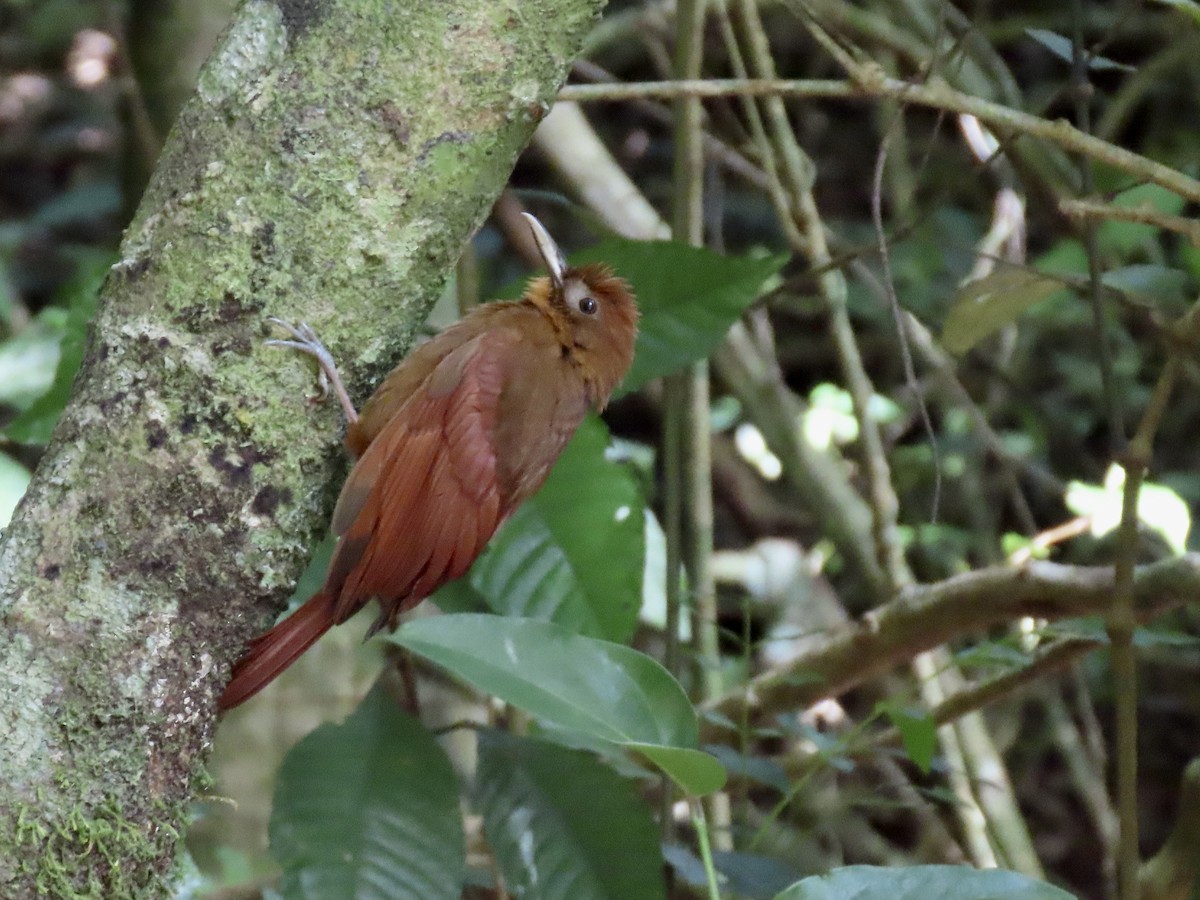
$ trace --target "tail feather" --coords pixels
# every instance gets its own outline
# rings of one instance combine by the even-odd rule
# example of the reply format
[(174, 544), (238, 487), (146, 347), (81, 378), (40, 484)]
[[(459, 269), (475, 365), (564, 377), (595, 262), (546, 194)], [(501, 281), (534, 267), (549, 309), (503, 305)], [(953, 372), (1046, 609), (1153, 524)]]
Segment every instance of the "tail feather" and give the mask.
[(317, 593), (290, 616), (253, 641), (247, 653), (234, 666), (231, 679), (219, 701), (219, 708), (223, 711), (236, 707), (254, 695), (278, 676), (326, 632), (334, 624), (333, 599), (324, 593)]

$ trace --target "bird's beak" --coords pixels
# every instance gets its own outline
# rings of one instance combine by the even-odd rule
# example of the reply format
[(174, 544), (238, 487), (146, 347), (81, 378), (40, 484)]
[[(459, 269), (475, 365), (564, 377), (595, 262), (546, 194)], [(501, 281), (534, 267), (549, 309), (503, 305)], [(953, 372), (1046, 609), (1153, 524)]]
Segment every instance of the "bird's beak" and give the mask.
[(545, 228), (535, 216), (526, 212), (522, 212), (529, 225), (540, 254), (544, 260), (552, 282), (557, 289), (562, 290), (567, 269), (567, 262), (561, 250)]

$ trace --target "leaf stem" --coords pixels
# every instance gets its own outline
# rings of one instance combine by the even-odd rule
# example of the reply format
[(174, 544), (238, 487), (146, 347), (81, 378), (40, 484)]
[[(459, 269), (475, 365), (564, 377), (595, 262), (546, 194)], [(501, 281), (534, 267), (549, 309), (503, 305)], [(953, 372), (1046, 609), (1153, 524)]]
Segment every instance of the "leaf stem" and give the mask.
[(697, 837), (698, 846), (705, 871), (710, 900), (721, 900), (718, 879), (713, 859), (707, 823), (702, 803), (699, 798), (689, 798), (691, 818)]

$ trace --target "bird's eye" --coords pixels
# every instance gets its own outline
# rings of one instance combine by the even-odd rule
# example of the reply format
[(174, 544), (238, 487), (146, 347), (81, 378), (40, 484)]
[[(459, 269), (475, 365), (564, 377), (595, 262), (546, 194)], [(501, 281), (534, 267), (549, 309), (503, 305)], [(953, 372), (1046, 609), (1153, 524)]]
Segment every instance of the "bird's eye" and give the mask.
[(597, 300), (589, 296), (585, 296), (578, 301), (578, 307), (581, 312), (587, 315), (594, 315), (598, 308)]

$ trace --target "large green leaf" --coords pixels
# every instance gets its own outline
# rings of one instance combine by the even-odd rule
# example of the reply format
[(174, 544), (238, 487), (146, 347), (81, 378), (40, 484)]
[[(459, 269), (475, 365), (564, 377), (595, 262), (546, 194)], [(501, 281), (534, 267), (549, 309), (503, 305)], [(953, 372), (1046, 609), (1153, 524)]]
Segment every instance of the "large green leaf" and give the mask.
[(780, 271), (789, 258), (786, 254), (761, 257), (725, 257), (710, 250), (673, 242), (650, 242), (611, 239), (571, 256), (571, 263), (604, 262), (634, 287), (641, 312), (635, 360), (619, 391), (634, 392), (651, 380), (677, 371), (689, 363), (706, 358), (745, 309), (761, 294), (765, 282)]
[(724, 775), (718, 763), (696, 749), (698, 729), (695, 711), (679, 684), (657, 661), (626, 646), (585, 637), (553, 623), (480, 614), (454, 614), (408, 621), (389, 639), (442, 666), (476, 686), (560, 728), (626, 746), (656, 764), (689, 793), (703, 793), (719, 787)]
[(932, 898), (953, 898), (957, 900), (1072, 900), (1072, 895), (1056, 887), (1013, 872), (1000, 870), (978, 870), (965, 866), (943, 865), (924, 865), (900, 868), (853, 866), (836, 869), (824, 875), (805, 878), (777, 895), (776, 900), (928, 900)]
[(621, 642), (629, 640), (636, 626), (641, 599), (644, 562), (644, 507), (639, 487), (625, 468), (604, 458), (609, 434), (599, 419), (588, 419), (565, 450), (544, 487), (509, 519), (471, 570), (468, 582), (498, 614), (555, 621), (581, 634)]
[(680, 686), (657, 661), (628, 647), (579, 635), (566, 628), (542, 621), (465, 613), (408, 620), (389, 639), (433, 661), (478, 687), (557, 725), (619, 743), (634, 742), (696, 748), (697, 738), (696, 712)]
[(464, 880), (465, 859), (457, 780), (448, 759), (429, 732), (417, 720), (399, 711), (383, 689), (377, 686), (343, 724), (321, 726), (291, 750), (279, 772), (270, 827), (270, 849), (283, 870), (278, 889), (285, 898), (362, 898), (430, 900), (459, 898)]
[(485, 730), (479, 734), (479, 752), (474, 799), (509, 892), (527, 900), (537, 898), (583, 900), (654, 900), (665, 896), (658, 831), (646, 806), (631, 785), (590, 754), (546, 742)]

